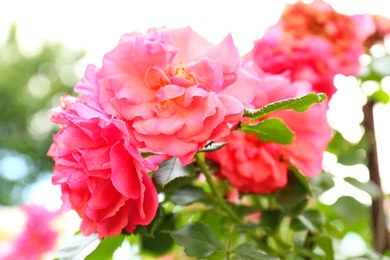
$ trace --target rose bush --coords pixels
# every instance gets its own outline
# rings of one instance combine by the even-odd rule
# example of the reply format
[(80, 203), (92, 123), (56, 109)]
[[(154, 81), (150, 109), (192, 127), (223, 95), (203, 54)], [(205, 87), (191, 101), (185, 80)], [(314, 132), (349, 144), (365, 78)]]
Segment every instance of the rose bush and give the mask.
[[(286, 8), (279, 22), (268, 30), (263, 38), (255, 42), (254, 49), (241, 59), (230, 35), (217, 44), (212, 44), (188, 27), (179, 29), (151, 28), (145, 33), (135, 32), (123, 35), (117, 46), (104, 55), (101, 68), (89, 64), (84, 76), (76, 86), (77, 97), (63, 96), (61, 107), (54, 110), (52, 121), (62, 125), (48, 154), (55, 160), (53, 183), (61, 185), (64, 204), (76, 210), (82, 219), (81, 229), (84, 235), (99, 234), (99, 246), (90, 256), (99, 258), (102, 252), (113, 256), (115, 250), (126, 241), (126, 234), (136, 234), (127, 241), (135, 243), (142, 254), (160, 257), (176, 257), (170, 252), (176, 250), (175, 244), (183, 246), (186, 256), (204, 259), (250, 259), (267, 259), (271, 256), (283, 259), (334, 259), (337, 254), (333, 248), (334, 237), (341, 238), (340, 233), (350, 229), (340, 230), (325, 218), (325, 214), (339, 214), (314, 203), (317, 196), (334, 185), (330, 174), (313, 178), (322, 172), (323, 153), (334, 135), (325, 117), (329, 106), (323, 91), (331, 98), (335, 91), (332, 80), (336, 74), (356, 75), (360, 67), (359, 56), (363, 52), (362, 37), (370, 30), (370, 19), (364, 16), (349, 16), (338, 14), (327, 4), (319, 0), (307, 5), (300, 2)], [(70, 243), (71, 250), (63, 249), (60, 255), (72, 257), (72, 249), (77, 246), (81, 251), (91, 237), (77, 235), (85, 244), (77, 245)], [(339, 146), (344, 149), (346, 142), (337, 132), (330, 147)], [(350, 205), (348, 200), (340, 202), (339, 211)], [(182, 260), (183, 252), (176, 255)], [(346, 179), (352, 185), (357, 182)], [(365, 186), (359, 182), (356, 187)]]

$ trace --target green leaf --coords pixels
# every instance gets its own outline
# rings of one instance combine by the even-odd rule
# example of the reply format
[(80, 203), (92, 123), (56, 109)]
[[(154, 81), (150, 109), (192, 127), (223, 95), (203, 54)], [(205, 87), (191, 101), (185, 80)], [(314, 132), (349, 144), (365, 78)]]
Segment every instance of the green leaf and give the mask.
[(381, 89), (380, 89), (376, 91), (371, 95), (370, 94), (369, 98), (375, 101), (383, 104), (387, 104), (389, 102), (390, 98), (388, 93)]
[(311, 190), (307, 178), (300, 173), (295, 167), (291, 167), (288, 173), (288, 182), (286, 186), (282, 189), (277, 191), (275, 197), (278, 203), (282, 209), (288, 209), (297, 206), (306, 200), (308, 195), (311, 195)]
[(163, 219), (164, 215), (163, 209), (161, 205), (159, 205), (156, 212), (155, 216), (150, 224), (146, 226), (140, 225), (139, 224), (133, 232), (133, 234), (149, 236), (153, 236), (157, 228), (160, 224)]
[(190, 185), (183, 185), (175, 190), (170, 196), (170, 200), (174, 202), (175, 204), (183, 206), (190, 204), (204, 197), (206, 194), (202, 188)]
[(163, 187), (169, 183), (173, 180), (177, 178), (183, 177), (187, 177), (191, 176), (194, 172), (194, 169), (192, 164), (186, 165), (188, 166), (183, 166), (180, 162), (177, 157), (174, 157), (170, 159), (163, 162), (159, 165), (159, 169), (155, 172), (153, 173), (153, 177), (152, 177), (154, 182), (162, 187)]
[(198, 152), (208, 152), (215, 151), (220, 149), (228, 143), (224, 142), (220, 142), (214, 143), (215, 142), (211, 142), (207, 144), (204, 149), (203, 149)]
[(356, 224), (362, 217), (367, 215), (368, 210), (369, 209), (359, 202), (354, 198), (349, 196), (344, 196), (339, 198), (333, 206), (333, 208), (336, 214), (348, 223), (352, 224)]
[(260, 227), (261, 227), (268, 230), (272, 233), (276, 232), (283, 218), (281, 211), (277, 210), (265, 210), (261, 212)]
[(253, 119), (258, 119), (264, 116), (282, 109), (289, 110), (294, 110), (300, 112), (307, 110), (310, 106), (316, 103), (320, 103), (326, 100), (326, 95), (322, 93), (317, 94), (313, 93), (309, 93), (301, 97), (287, 99), (268, 104), (261, 109), (253, 110), (244, 110), (244, 115)]
[(161, 255), (169, 252), (169, 250), (174, 246), (174, 242), (171, 236), (165, 231), (169, 231), (175, 228), (176, 219), (176, 215), (172, 214), (168, 214), (163, 217), (155, 231), (153, 236), (141, 236), (141, 252), (148, 252), (154, 255)]
[(326, 256), (326, 259), (334, 259), (334, 251), (331, 238), (323, 235), (319, 235), (312, 238), (315, 243), (323, 250)]
[(81, 233), (78, 234), (71, 238), (70, 240), (66, 241), (60, 249), (55, 255), (55, 259), (62, 260), (84, 259), (100, 245), (101, 239), (100, 241), (96, 232), (89, 236), (85, 236)]
[(169, 232), (177, 243), (185, 248), (186, 255), (200, 258), (204, 258), (209, 256), (218, 251), (224, 250), (224, 246), (219, 242), (209, 227), (200, 222), (189, 224), (176, 231)]
[(309, 202), (310, 201), (306, 198), (297, 204), (290, 207), (282, 206), (281, 207), (282, 211), (285, 215), (292, 216), (296, 216), (302, 213), (306, 208)]
[(379, 188), (373, 181), (368, 181), (370, 182), (363, 183), (354, 178), (350, 177), (347, 177), (343, 179), (355, 187), (368, 193), (373, 199), (378, 199), (381, 194), (381, 192)]
[(306, 228), (312, 232), (321, 231), (326, 221), (325, 217), (320, 211), (312, 209), (306, 211), (302, 214), (297, 217)]
[(271, 142), (283, 144), (291, 144), (294, 137), (293, 132), (278, 118), (270, 118), (260, 122), (259, 124), (255, 125), (243, 125), (241, 128), (242, 131), (249, 134), (255, 134), (261, 141), (266, 142)]
[(248, 260), (267, 260), (280, 259), (268, 255), (258, 250), (247, 244), (241, 244), (232, 251), (237, 254), (239, 257), (239, 259)]
[(363, 137), (357, 144), (353, 144), (348, 141), (343, 137), (341, 133), (337, 132), (336, 131), (332, 139), (328, 144), (327, 151), (336, 155), (339, 163), (346, 165), (365, 164), (366, 160), (366, 152), (369, 147), (369, 143), (368, 143), (366, 138)]
[(325, 172), (322, 172), (322, 173), (310, 178), (309, 180), (311, 189), (312, 189), (313, 193), (317, 197), (324, 192), (328, 190), (333, 187), (334, 187), (333, 175), (329, 173)]
[(122, 234), (121, 234), (117, 236), (104, 238), (100, 244), (95, 251), (94, 251), (84, 259), (88, 260), (97, 260), (112, 259), (112, 257), (114, 253), (122, 244), (125, 238), (126, 237)]

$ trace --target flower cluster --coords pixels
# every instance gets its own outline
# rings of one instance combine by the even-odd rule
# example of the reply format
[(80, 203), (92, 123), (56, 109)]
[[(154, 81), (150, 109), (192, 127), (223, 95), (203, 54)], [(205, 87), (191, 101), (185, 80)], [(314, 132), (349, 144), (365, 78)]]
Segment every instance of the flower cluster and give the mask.
[(158, 207), (157, 192), (148, 173), (158, 168), (154, 160), (144, 159), (141, 153), (145, 152), (177, 157), (183, 165), (191, 163), (195, 153), (211, 141), (217, 140), (229, 135), (231, 127), (242, 119), (244, 107), (248, 107), (256, 94), (257, 79), (242, 68), (242, 61), (230, 35), (216, 45), (209, 42), (196, 33), (190, 27), (180, 29), (172, 30), (154, 28), (143, 34), (136, 32), (122, 36), (118, 45), (104, 56), (101, 69), (93, 65), (88, 66), (85, 75), (75, 87), (78, 97), (64, 96), (60, 107), (54, 110), (52, 121), (62, 126), (59, 132), (53, 138), (54, 142), (47, 154), (55, 160), (53, 183), (61, 185), (64, 203), (77, 211), (82, 219), (81, 230), (87, 235), (97, 231), (100, 238), (117, 235), (124, 229), (129, 233), (133, 232), (136, 226), (150, 224)]

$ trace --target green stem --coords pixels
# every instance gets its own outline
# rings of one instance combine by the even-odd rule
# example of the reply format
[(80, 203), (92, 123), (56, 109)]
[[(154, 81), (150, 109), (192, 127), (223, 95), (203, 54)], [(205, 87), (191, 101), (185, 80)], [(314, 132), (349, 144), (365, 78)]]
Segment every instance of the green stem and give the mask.
[(230, 218), (240, 224), (244, 224), (243, 223), (242, 219), (238, 217), (226, 202), (221, 195), (215, 185), (212, 179), (212, 177), (205, 162), (204, 153), (199, 153), (199, 152), (195, 155), (195, 159), (206, 178), (208, 184), (214, 196), (214, 197), (218, 203), (225, 211), (229, 216)]
[(235, 225), (232, 225), (229, 232), (227, 244), (226, 255), (226, 260), (229, 260), (230, 258), (231, 250), (230, 246), (231, 248), (231, 239), (232, 235)]

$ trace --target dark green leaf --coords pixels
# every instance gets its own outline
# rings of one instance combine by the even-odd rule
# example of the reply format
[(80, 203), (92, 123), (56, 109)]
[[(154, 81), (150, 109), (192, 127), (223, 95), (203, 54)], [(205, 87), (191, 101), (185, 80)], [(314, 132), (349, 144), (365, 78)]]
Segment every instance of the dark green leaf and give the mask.
[(171, 200), (178, 205), (184, 206), (192, 203), (204, 197), (206, 194), (202, 188), (194, 186), (188, 185), (183, 185), (175, 190), (170, 196), (170, 200)]
[(262, 228), (267, 229), (272, 233), (276, 231), (277, 231), (278, 228), (283, 218), (281, 211), (277, 210), (263, 210), (261, 214), (260, 225)]
[(307, 178), (300, 173), (300, 172), (293, 168), (288, 171), (288, 182), (286, 186), (282, 189), (277, 191), (275, 197), (279, 205), (284, 209), (292, 208), (298, 205), (304, 201), (311, 194), (311, 190)]
[(282, 210), (285, 215), (292, 216), (296, 216), (302, 213), (306, 208), (308, 204), (308, 199), (306, 198), (297, 204), (290, 207), (282, 206), (281, 207)]
[(144, 252), (146, 251), (155, 255), (161, 255), (169, 252), (169, 250), (173, 247), (174, 243), (172, 237), (165, 231), (169, 231), (175, 229), (176, 217), (174, 214), (168, 214), (163, 217), (155, 231), (153, 236), (141, 236), (141, 251)]
[(100, 244), (95, 251), (94, 251), (84, 259), (88, 260), (97, 260), (112, 259), (112, 257), (116, 249), (118, 249), (122, 244), (125, 238), (126, 237), (122, 234), (119, 235), (114, 237), (110, 237), (104, 238)]
[(352, 185), (357, 188), (366, 192), (374, 199), (378, 198), (380, 195), (380, 190), (378, 186), (373, 182), (371, 181), (363, 183), (354, 178), (350, 177), (348, 177), (344, 178), (344, 180)]
[(322, 93), (317, 94), (313, 93), (309, 93), (301, 97), (286, 99), (269, 104), (260, 109), (254, 110), (244, 110), (244, 115), (253, 119), (258, 119), (273, 112), (284, 109), (287, 110), (294, 110), (300, 112), (307, 110), (310, 106), (316, 103), (320, 103), (326, 100), (326, 95)]
[(307, 226), (302, 223), (299, 219), (295, 218), (294, 217), (291, 221), (290, 226), (291, 229), (295, 231), (300, 231), (307, 230)]
[(247, 244), (241, 244), (232, 251), (237, 254), (239, 257), (239, 259), (248, 260), (269, 260), (280, 259), (268, 255), (258, 250)]
[(159, 165), (159, 169), (155, 172), (153, 174), (153, 181), (162, 187), (163, 187), (169, 183), (173, 180), (177, 178), (184, 177), (188, 177), (192, 175), (194, 173), (194, 169), (192, 164), (186, 165), (188, 166), (183, 166), (178, 159), (179, 158), (174, 157), (170, 159), (163, 162)]
[(101, 240), (99, 240), (98, 235), (95, 233), (89, 236), (85, 236), (81, 233), (79, 233), (69, 240), (65, 242), (55, 256), (56, 259), (63, 260), (84, 259), (99, 246)]
[(209, 256), (218, 251), (224, 250), (224, 247), (217, 239), (210, 228), (202, 223), (198, 222), (189, 224), (176, 231), (169, 232), (177, 243), (185, 248), (186, 255), (200, 258), (204, 258)]
[(259, 124), (255, 125), (243, 125), (241, 130), (249, 134), (255, 134), (261, 141), (266, 142), (271, 142), (283, 144), (291, 144), (294, 137), (293, 133), (280, 119), (276, 118), (270, 118), (260, 122)]

